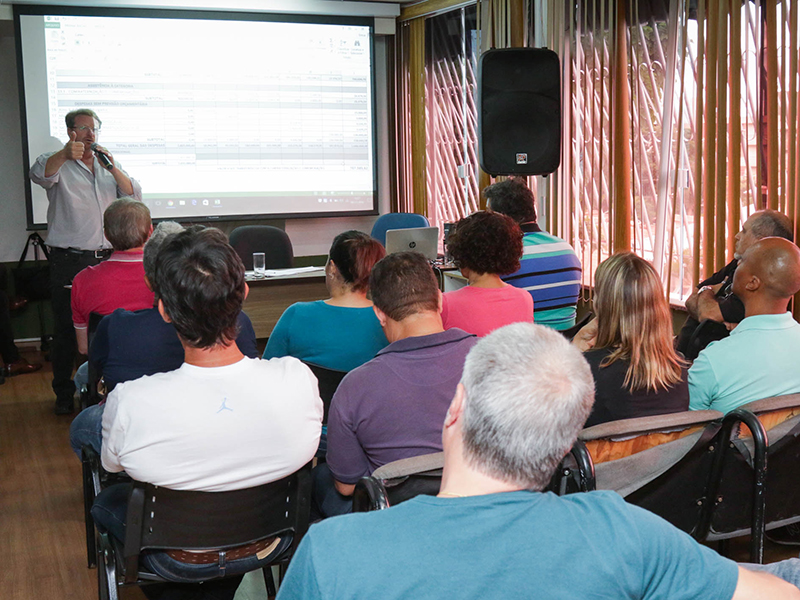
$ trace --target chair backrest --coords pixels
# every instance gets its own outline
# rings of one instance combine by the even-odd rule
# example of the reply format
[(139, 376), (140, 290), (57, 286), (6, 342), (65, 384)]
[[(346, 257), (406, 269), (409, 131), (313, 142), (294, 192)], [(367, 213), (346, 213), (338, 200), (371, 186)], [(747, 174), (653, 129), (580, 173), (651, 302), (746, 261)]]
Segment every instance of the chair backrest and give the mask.
[(701, 351), (713, 341), (717, 341), (728, 337), (729, 333), (724, 324), (710, 319), (706, 319), (699, 323), (691, 335), (683, 348), (678, 348), (684, 355), (686, 359), (691, 361), (695, 360)]
[(710, 518), (708, 540), (724, 539), (750, 534), (751, 542), (751, 562), (760, 562), (763, 557), (763, 539), (765, 531), (800, 521), (800, 487), (796, 484), (800, 477), (800, 393), (760, 400), (746, 404), (725, 417), (731, 422), (724, 455), (719, 461), (715, 494), (715, 506)]
[[(356, 485), (353, 498), (353, 512), (364, 512), (384, 509), (419, 495), (437, 495), (440, 489), (444, 462), (444, 453), (440, 452), (396, 461), (380, 467), (371, 476), (362, 478)], [(580, 491), (590, 491), (594, 489), (594, 472), (590, 456), (582, 442), (576, 441), (571, 451), (561, 462), (546, 489), (560, 495)]]
[(722, 414), (716, 411), (694, 411), (611, 422), (585, 429), (579, 437), (585, 442), (595, 464), (597, 489), (614, 490), (628, 501), (658, 514), (677, 527), (693, 535), (703, 536), (702, 526), (708, 507), (706, 495), (715, 453), (715, 439), (721, 427)]
[[(81, 409), (98, 404), (102, 398), (102, 394), (98, 391), (98, 387), (102, 374), (98, 372), (97, 366), (89, 359), (87, 369), (87, 393), (85, 403), (82, 398)], [(105, 316), (97, 313), (92, 312), (89, 316), (88, 329), (88, 346), (90, 349), (97, 329), (100, 322)]]
[(253, 253), (260, 252), (265, 253), (265, 260), (266, 268), (271, 269), (289, 268), (293, 266), (293, 250), (291, 242), (286, 232), (276, 227), (263, 225), (249, 225), (235, 228), (229, 236), (230, 243), (242, 260), (246, 270), (253, 270)]
[(379, 217), (374, 224), (370, 235), (385, 246), (386, 242), (386, 231), (392, 229), (402, 229), (422, 227), (429, 227), (429, 220), (423, 215), (412, 213), (387, 213)]
[(280, 480), (252, 488), (222, 492), (178, 491), (134, 481), (128, 503), (124, 552), (126, 581), (132, 581), (136, 578), (139, 552), (148, 549), (170, 549), (203, 550), (232, 548), (277, 535), (292, 534), (292, 553), (307, 530), (309, 522), (311, 482), (309, 464), (293, 474)]
[(444, 452), (439, 452), (395, 461), (379, 467), (371, 476), (385, 489), (387, 507), (392, 506), (419, 495), (437, 495), (441, 485), (442, 471), (444, 460)]
[(341, 381), (348, 372), (330, 369), (311, 363), (302, 361), (309, 367), (316, 377), (318, 381), (319, 391), (320, 396), (323, 402), (324, 410), (323, 424), (327, 424), (330, 405), (331, 401)]

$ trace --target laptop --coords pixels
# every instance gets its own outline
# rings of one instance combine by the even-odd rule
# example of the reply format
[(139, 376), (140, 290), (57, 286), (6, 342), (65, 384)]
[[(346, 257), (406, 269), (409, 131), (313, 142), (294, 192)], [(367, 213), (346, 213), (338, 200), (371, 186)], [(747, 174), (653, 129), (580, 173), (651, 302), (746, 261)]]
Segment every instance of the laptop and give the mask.
[(438, 253), (439, 227), (420, 227), (418, 228), (412, 228), (388, 230), (386, 233), (386, 250), (387, 254), (391, 254), (399, 252), (414, 251), (422, 253), (427, 259), (432, 261), (437, 259)]

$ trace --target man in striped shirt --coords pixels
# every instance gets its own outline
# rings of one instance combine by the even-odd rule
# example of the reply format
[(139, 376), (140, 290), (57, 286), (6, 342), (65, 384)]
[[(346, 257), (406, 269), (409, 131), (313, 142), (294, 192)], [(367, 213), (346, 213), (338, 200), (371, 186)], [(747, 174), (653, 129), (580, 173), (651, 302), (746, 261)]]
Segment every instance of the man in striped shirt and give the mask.
[(581, 279), (581, 266), (579, 258), (569, 243), (541, 229), (538, 225), (534, 196), (522, 179), (509, 179), (484, 188), (484, 195), (487, 201), (487, 209), (507, 215), (517, 221), (524, 234), (520, 270), (502, 278), (506, 283), (530, 291), (534, 301), (534, 322), (560, 330), (568, 329), (575, 324), (577, 301), (580, 293)]

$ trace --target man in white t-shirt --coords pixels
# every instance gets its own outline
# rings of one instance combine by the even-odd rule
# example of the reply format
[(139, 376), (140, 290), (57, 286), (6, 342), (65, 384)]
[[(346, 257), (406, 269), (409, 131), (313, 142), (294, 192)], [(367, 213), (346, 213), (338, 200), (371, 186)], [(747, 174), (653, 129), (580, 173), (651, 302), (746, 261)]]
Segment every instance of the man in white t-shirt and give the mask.
[[(135, 479), (178, 490), (221, 491), (249, 488), (279, 479), (295, 472), (313, 458), (319, 442), (323, 409), (314, 374), (296, 358), (286, 357), (265, 361), (245, 357), (235, 344), (238, 316), (247, 292), (242, 262), (220, 230), (195, 226), (165, 239), (156, 259), (154, 289), (162, 318), (173, 323), (185, 352), (185, 363), (177, 370), (118, 384), (109, 397), (103, 416), (102, 466), (110, 472), (124, 471)], [(127, 490), (124, 485), (103, 490), (91, 511), (98, 525), (123, 540)], [(232, 597), (238, 584), (235, 578), (220, 581), (213, 598)], [(159, 560), (164, 553), (152, 553), (147, 560)], [(184, 565), (188, 578), (195, 565)], [(207, 582), (202, 589), (212, 593)], [(235, 566), (228, 562), (227, 573)]]

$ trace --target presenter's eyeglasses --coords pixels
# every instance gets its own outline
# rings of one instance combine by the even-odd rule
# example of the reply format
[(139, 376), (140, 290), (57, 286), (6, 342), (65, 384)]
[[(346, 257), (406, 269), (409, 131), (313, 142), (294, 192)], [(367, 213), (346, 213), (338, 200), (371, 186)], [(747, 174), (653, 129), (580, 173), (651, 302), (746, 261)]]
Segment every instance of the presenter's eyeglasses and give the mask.
[(101, 131), (100, 127), (95, 128), (87, 126), (83, 125), (85, 126), (73, 127), (71, 128), (73, 129), (82, 133), (83, 133), (87, 131), (91, 131), (93, 134), (97, 134)]

